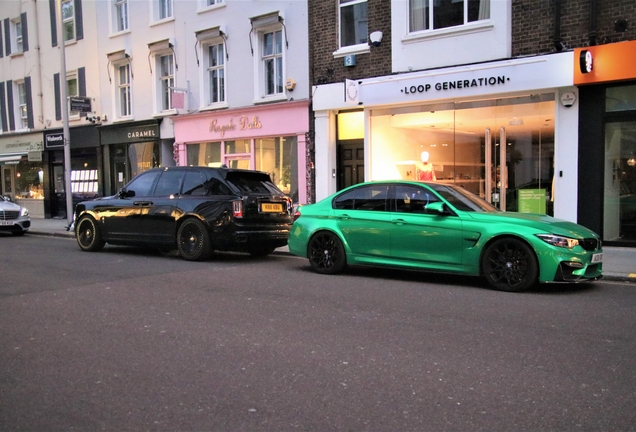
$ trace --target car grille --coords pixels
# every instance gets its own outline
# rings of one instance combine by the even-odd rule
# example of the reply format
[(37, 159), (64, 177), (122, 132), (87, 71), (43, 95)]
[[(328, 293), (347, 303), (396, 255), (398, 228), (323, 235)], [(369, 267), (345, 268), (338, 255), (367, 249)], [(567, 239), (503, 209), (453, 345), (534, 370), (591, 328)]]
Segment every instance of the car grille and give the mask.
[(13, 220), (18, 218), (19, 216), (19, 211), (0, 211), (0, 220)]
[(582, 247), (586, 250), (588, 251), (592, 251), (597, 250), (600, 246), (600, 242), (595, 238), (585, 238), (579, 242)]

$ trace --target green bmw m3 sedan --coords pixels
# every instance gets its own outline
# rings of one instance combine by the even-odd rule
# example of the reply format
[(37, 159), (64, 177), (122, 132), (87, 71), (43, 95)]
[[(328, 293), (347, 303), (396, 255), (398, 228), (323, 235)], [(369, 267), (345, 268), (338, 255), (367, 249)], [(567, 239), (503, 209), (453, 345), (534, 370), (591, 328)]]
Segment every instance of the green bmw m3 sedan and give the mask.
[(314, 271), (324, 274), (334, 274), (342, 271), (349, 265), (383, 266), (428, 271), (483, 276), (495, 289), (514, 292), (526, 290), (539, 283), (554, 282), (575, 282), (599, 279), (602, 275), (603, 255), (599, 236), (592, 231), (575, 223), (539, 214), (503, 212), (463, 188), (448, 184), (402, 180), (361, 183), (345, 189), (317, 203), (303, 206), (298, 209), (288, 244), (291, 253), (308, 259)]

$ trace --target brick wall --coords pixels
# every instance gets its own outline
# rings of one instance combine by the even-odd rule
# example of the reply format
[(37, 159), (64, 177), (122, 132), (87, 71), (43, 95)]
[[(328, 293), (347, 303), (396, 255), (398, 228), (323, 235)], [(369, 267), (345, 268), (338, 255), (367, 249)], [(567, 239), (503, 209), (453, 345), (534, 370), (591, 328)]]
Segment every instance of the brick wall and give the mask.
[[(560, 38), (564, 44), (566, 49), (624, 41), (636, 39), (636, 0), (560, 0), (561, 7)], [(555, 52), (555, 15), (557, 0), (512, 0), (512, 57)], [(591, 19), (591, 7), (596, 2), (596, 41), (590, 33)], [(615, 22), (622, 19), (628, 21), (628, 27), (626, 31), (616, 31)]]
[(312, 85), (342, 82), (346, 79), (358, 79), (391, 74), (391, 19), (390, 2), (385, 0), (368, 0), (368, 33), (378, 30), (384, 34), (380, 47), (371, 47), (370, 53), (357, 55), (357, 65), (352, 67), (344, 67), (344, 58), (334, 58), (333, 53), (339, 49), (338, 15), (339, 9), (337, 0), (309, 0), (308, 5), (310, 70), (310, 81)]

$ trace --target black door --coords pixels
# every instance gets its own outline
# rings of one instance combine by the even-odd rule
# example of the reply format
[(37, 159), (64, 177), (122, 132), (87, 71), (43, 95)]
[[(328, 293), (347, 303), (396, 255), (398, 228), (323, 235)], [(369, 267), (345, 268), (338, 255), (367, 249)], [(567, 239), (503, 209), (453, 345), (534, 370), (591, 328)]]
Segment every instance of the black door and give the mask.
[(53, 186), (54, 192), (51, 209), (51, 216), (54, 218), (66, 218), (66, 196), (65, 189), (64, 166), (62, 163), (54, 163), (52, 166), (52, 175), (53, 177), (51, 182)]
[(337, 188), (340, 190), (352, 185), (364, 182), (364, 141), (360, 139), (356, 140), (340, 141), (338, 144), (338, 158), (337, 162), (338, 170), (338, 180)]

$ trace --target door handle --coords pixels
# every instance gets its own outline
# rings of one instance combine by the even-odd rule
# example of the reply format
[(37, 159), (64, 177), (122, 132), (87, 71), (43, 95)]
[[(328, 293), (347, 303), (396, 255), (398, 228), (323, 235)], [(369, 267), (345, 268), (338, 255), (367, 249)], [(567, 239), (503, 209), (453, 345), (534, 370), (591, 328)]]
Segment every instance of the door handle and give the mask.
[(347, 214), (343, 214), (339, 216), (338, 215), (338, 219), (350, 219), (351, 217)]
[(407, 222), (403, 219), (394, 219), (393, 218), (392, 223), (399, 225), (405, 224)]
[(153, 202), (149, 201), (137, 201), (133, 202), (133, 205), (138, 206), (149, 206), (153, 205)]

